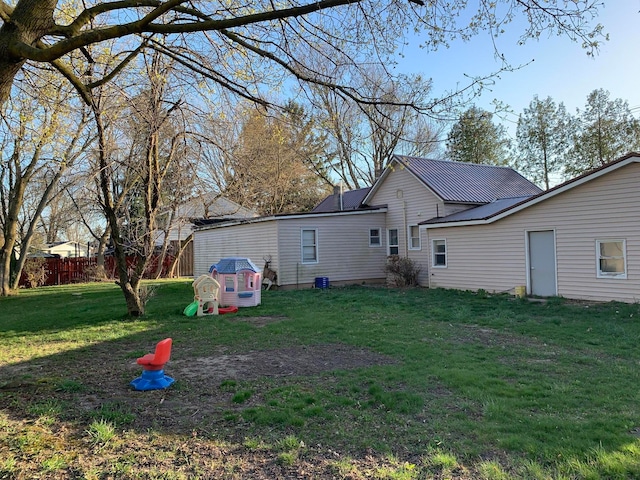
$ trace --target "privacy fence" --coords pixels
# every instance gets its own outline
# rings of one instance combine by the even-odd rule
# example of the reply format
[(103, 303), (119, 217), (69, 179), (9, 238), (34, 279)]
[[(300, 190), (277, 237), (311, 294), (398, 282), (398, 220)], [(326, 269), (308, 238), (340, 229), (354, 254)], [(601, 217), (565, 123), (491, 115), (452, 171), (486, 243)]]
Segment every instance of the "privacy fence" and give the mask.
[[(28, 259), (20, 281), (20, 287), (31, 287), (33, 283), (37, 285), (62, 285), (66, 284), (96, 281), (97, 257), (81, 257), (79, 258), (46, 258)], [(180, 263), (174, 271), (175, 276), (192, 275), (192, 266), (187, 263), (190, 258), (181, 258)], [(104, 266), (107, 277), (116, 279), (117, 275), (115, 258), (107, 255)], [(144, 278), (156, 278), (158, 274), (160, 257), (154, 257), (144, 273)], [(166, 278), (170, 272), (174, 257), (167, 255), (162, 262), (160, 273), (160, 278)], [(127, 258), (127, 265), (131, 272), (135, 268), (136, 258), (132, 256)]]

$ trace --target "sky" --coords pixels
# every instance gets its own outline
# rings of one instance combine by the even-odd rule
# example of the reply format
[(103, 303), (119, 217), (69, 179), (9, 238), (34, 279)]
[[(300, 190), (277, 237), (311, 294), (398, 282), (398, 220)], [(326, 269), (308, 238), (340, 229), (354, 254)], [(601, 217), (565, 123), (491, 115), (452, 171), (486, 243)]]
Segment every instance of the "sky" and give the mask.
[[(492, 101), (496, 99), (510, 106), (513, 112), (502, 119), (494, 118), (495, 123), (503, 123), (511, 135), (515, 135), (515, 124), (517, 117), (529, 104), (535, 95), (542, 99), (550, 96), (556, 103), (563, 102), (569, 113), (575, 114), (577, 108), (583, 110), (589, 93), (599, 88), (610, 91), (610, 99), (620, 98), (627, 101), (634, 115), (640, 115), (640, 32), (637, 27), (640, 20), (640, 0), (608, 0), (594, 22), (604, 25), (604, 32), (609, 34), (609, 41), (604, 42), (594, 57), (589, 57), (580, 44), (565, 37), (543, 35), (539, 40), (530, 40), (523, 46), (516, 45), (521, 30), (515, 25), (510, 25), (505, 35), (497, 39), (498, 48), (512, 64), (530, 64), (517, 71), (504, 73), (472, 103), (492, 112)], [(481, 34), (468, 42), (455, 42), (451, 47), (432, 52), (419, 48), (420, 38), (414, 38), (403, 48), (397, 69), (406, 73), (419, 73), (433, 80), (433, 95), (439, 95), (457, 85), (465, 85), (465, 74), (472, 76), (485, 75), (500, 68), (500, 62), (496, 60), (489, 36)]]

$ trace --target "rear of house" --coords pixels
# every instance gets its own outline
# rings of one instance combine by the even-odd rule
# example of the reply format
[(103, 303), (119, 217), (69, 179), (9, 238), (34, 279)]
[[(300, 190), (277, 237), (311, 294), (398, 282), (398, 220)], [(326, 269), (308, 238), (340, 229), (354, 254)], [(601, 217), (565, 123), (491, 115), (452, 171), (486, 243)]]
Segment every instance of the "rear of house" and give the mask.
[(384, 281), (384, 268), (386, 256), (382, 243), (377, 243), (372, 233), (384, 230), (386, 208), (310, 214), (282, 215), (203, 227), (194, 232), (195, 276), (208, 272), (210, 266), (222, 258), (230, 256), (246, 256), (259, 265), (265, 260), (270, 260), (272, 269), (278, 273), (277, 284), (282, 287), (297, 288), (313, 286), (317, 277), (327, 277), (331, 283), (376, 283)]
[(640, 175), (639, 156), (630, 155), (605, 167), (484, 218), (473, 218), (473, 212), (468, 210), (466, 219), (462, 216), (439, 219), (436, 223), (423, 224), (423, 239), (430, 251), (429, 268), (429, 286), (499, 292), (511, 291), (518, 286), (525, 286), (528, 294), (605, 301), (614, 300), (633, 302), (640, 300), (640, 191), (637, 186)]

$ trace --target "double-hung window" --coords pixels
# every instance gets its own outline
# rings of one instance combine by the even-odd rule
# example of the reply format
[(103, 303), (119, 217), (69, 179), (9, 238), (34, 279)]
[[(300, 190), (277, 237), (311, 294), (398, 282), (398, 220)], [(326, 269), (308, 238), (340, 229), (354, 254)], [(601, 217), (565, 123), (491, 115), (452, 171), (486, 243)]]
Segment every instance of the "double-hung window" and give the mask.
[(302, 259), (301, 263), (306, 264), (314, 263), (318, 263), (318, 254), (317, 229), (303, 229), (301, 232)]
[(369, 231), (369, 246), (372, 247), (378, 247), (382, 246), (381, 233), (380, 228), (371, 228)]
[(419, 225), (413, 225), (409, 227), (409, 250), (421, 250), (421, 245), (419, 229)]
[(388, 255), (399, 255), (399, 244), (398, 229), (388, 229)]
[(627, 278), (626, 267), (626, 241), (622, 239), (617, 239), (613, 240), (596, 240), (597, 274), (597, 278), (619, 278), (623, 279)]
[(432, 266), (438, 268), (443, 268), (447, 266), (447, 257), (446, 240), (442, 239), (433, 239), (432, 242)]

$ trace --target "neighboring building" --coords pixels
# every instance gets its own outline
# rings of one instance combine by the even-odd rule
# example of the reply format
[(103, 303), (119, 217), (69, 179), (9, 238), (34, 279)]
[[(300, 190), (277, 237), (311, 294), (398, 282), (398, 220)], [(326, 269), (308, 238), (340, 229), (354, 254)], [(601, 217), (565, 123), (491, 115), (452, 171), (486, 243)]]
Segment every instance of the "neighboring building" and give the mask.
[[(165, 211), (158, 216), (158, 226), (166, 228), (168, 222), (172, 222), (168, 231), (168, 250), (172, 255), (180, 254), (176, 267), (176, 273), (180, 276), (193, 276), (194, 254), (193, 245), (190, 240), (195, 226), (209, 225), (236, 219), (253, 218), (259, 216), (255, 211), (245, 208), (230, 200), (213, 193), (198, 196), (191, 199), (178, 206), (173, 214), (169, 211)], [(155, 242), (156, 246), (161, 248), (165, 239), (165, 230), (159, 230)]]
[(47, 244), (46, 247), (40, 250), (46, 255), (59, 256), (57, 257), (64, 258), (87, 257), (92, 255), (91, 247), (87, 244), (82, 244), (75, 241), (61, 241)]
[(342, 193), (337, 191), (322, 202), (312, 212), (228, 222), (197, 228), (194, 235), (195, 275), (207, 273), (210, 265), (227, 256), (246, 256), (257, 262), (268, 258), (278, 274), (278, 284), (287, 287), (312, 287), (315, 277), (328, 277), (332, 283), (383, 282), (387, 255), (408, 256), (422, 267), (419, 283), (424, 286), (505, 292), (524, 286), (529, 294), (605, 301), (616, 300), (631, 302), (640, 300), (640, 192), (637, 187), (640, 176), (640, 154), (634, 153), (584, 175), (544, 192), (511, 168), (396, 156), (371, 188)]
[[(171, 222), (171, 227), (168, 234), (170, 242), (184, 241), (192, 234), (195, 226), (210, 223), (215, 223), (228, 220), (259, 217), (255, 211), (244, 207), (230, 200), (215, 194), (203, 194), (187, 201), (177, 207)], [(169, 220), (170, 212), (166, 211), (158, 216), (158, 224), (163, 227)], [(156, 245), (162, 245), (164, 238), (164, 232), (160, 232), (156, 240)]]

